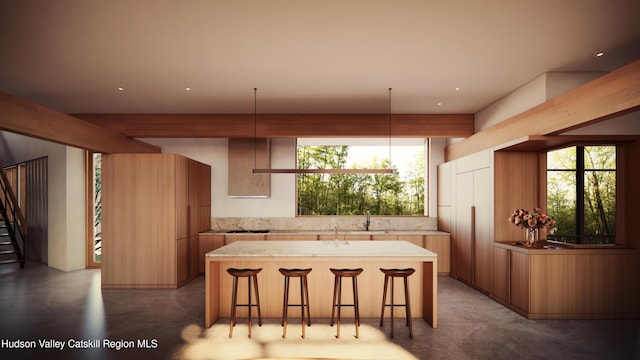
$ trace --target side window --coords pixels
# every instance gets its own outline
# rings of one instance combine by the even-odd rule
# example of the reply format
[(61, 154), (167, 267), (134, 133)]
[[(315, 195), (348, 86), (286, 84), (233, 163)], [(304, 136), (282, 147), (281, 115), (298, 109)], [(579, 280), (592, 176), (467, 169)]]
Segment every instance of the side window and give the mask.
[(556, 233), (548, 236), (549, 240), (578, 244), (615, 244), (616, 228), (616, 146), (575, 146), (553, 151), (547, 152), (547, 210), (549, 215), (555, 218), (557, 226)]

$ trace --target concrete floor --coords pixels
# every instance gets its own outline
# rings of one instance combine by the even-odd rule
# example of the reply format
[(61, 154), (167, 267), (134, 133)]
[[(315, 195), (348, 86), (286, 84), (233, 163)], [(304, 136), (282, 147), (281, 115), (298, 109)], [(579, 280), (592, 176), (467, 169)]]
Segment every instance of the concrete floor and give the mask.
[[(376, 319), (363, 319), (359, 339), (355, 339), (353, 323), (346, 314), (340, 339), (335, 338), (335, 326), (330, 328), (328, 319), (314, 319), (305, 339), (301, 339), (300, 322), (290, 317), (287, 339), (282, 339), (279, 319), (267, 319), (262, 327), (253, 326), (253, 339), (247, 339), (246, 319), (239, 319), (232, 339), (228, 339), (228, 324), (224, 318), (208, 329), (204, 329), (204, 277), (199, 278), (176, 290), (101, 290), (99, 270), (85, 270), (65, 273), (37, 264), (28, 264), (24, 271), (13, 265), (0, 266), (0, 359), (236, 359), (271, 358), (398, 359), (640, 359), (640, 320), (527, 320), (456, 280), (446, 277), (439, 277), (439, 328), (434, 330), (422, 320), (414, 320), (414, 340), (408, 339), (408, 330), (400, 320), (395, 323), (395, 339), (389, 339), (389, 321), (381, 330)], [(63, 350), (43, 348), (43, 340), (57, 340), (66, 344)], [(69, 349), (70, 344), (92, 346), (97, 348)], [(23, 349), (11, 349), (18, 344)], [(23, 348), (35, 344), (35, 349)]]

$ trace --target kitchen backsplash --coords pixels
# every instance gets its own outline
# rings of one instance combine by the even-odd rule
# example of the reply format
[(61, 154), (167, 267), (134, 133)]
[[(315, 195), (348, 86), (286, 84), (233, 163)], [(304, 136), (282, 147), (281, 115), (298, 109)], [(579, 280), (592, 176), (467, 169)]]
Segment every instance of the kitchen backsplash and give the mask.
[[(331, 231), (335, 229), (336, 223), (341, 231), (350, 231), (365, 230), (366, 215), (361, 216), (310, 216), (290, 218), (276, 217), (271, 218), (259, 217), (236, 217), (212, 218), (212, 230), (217, 231), (237, 230), (304, 231), (310, 230), (317, 231)], [(430, 217), (397, 217), (371, 216), (369, 230), (374, 231), (433, 231), (437, 230), (437, 219)]]

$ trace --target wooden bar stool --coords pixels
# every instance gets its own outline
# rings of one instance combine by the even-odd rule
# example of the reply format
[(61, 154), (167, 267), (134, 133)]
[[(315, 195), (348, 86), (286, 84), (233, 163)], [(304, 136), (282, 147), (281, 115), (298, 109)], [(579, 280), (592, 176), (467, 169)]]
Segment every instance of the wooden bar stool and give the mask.
[[(406, 314), (406, 324), (409, 328), (410, 338), (413, 338), (410, 302), (408, 282), (408, 277), (414, 273), (415, 269), (411, 268), (403, 269), (385, 269), (381, 268), (380, 270), (385, 274), (384, 288), (383, 293), (382, 305), (380, 323), (381, 328), (383, 325), (384, 313), (387, 306), (391, 307), (391, 339), (393, 336), (394, 306), (404, 306)], [(394, 304), (394, 278), (401, 277), (404, 279), (405, 304)], [(391, 279), (390, 304), (386, 304), (386, 297), (389, 282), (389, 278)]]
[[(334, 287), (332, 307), (331, 324), (329, 325), (333, 326), (334, 322), (335, 308), (338, 307), (337, 316), (337, 334), (336, 338), (340, 338), (340, 330), (341, 308), (343, 306), (354, 306), (354, 313), (356, 332), (356, 338), (359, 338), (359, 327), (360, 323), (357, 282), (357, 277), (363, 270), (362, 268), (352, 269), (337, 269), (331, 268), (330, 270), (334, 275)], [(342, 277), (351, 277), (352, 279), (353, 296), (354, 302), (353, 304), (341, 304)]]
[[(258, 313), (259, 326), (262, 325), (259, 294), (258, 287), (257, 274), (263, 269), (242, 269), (230, 268), (226, 270), (233, 278), (232, 302), (231, 307), (230, 323), (229, 338), (232, 338), (233, 328), (236, 323), (236, 308), (239, 306), (244, 306), (248, 307), (248, 337), (251, 338), (252, 316), (252, 307), (257, 307)], [(248, 299), (247, 304), (237, 304), (238, 277), (246, 277), (248, 280)], [(252, 304), (251, 285), (252, 281), (255, 287), (256, 304)]]
[[(288, 307), (293, 306), (300, 306), (301, 310), (302, 338), (305, 338), (305, 309), (306, 307), (307, 325), (311, 325), (310, 319), (309, 298), (307, 276), (312, 270), (311, 268), (303, 269), (291, 269), (279, 268), (279, 272), (285, 276), (285, 282), (283, 306), (283, 312), (282, 319), (283, 333), (282, 337), (286, 338), (287, 321), (288, 313)], [(300, 278), (300, 304), (289, 304), (289, 292), (290, 278), (292, 277), (296, 277)]]

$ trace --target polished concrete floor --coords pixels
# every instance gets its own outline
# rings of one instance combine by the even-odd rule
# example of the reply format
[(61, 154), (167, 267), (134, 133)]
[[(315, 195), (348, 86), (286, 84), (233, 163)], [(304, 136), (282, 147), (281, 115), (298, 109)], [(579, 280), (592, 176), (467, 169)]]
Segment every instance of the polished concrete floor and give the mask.
[[(223, 318), (209, 329), (204, 329), (204, 277), (199, 278), (176, 290), (101, 290), (99, 270), (87, 270), (64, 273), (38, 264), (28, 264), (24, 270), (12, 265), (0, 266), (0, 359), (246, 359), (271, 358), (380, 359), (640, 359), (640, 320), (527, 320), (461, 283), (448, 277), (439, 277), (439, 328), (433, 329), (422, 320), (414, 321), (414, 339), (409, 339), (407, 327), (396, 319), (394, 340), (389, 338), (389, 322), (381, 330), (376, 319), (363, 319), (359, 339), (355, 339), (353, 322), (345, 318), (340, 339), (335, 338), (335, 326), (330, 328), (328, 319), (314, 319), (311, 327), (306, 328), (306, 339), (301, 339), (300, 321), (290, 320), (286, 339), (281, 338), (282, 329), (277, 319), (267, 319), (261, 328), (254, 325), (252, 339), (248, 339), (246, 321), (240, 318), (232, 339), (228, 338), (228, 324)], [(46, 348), (57, 341), (65, 345), (63, 349)]]

